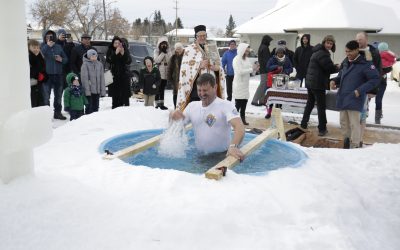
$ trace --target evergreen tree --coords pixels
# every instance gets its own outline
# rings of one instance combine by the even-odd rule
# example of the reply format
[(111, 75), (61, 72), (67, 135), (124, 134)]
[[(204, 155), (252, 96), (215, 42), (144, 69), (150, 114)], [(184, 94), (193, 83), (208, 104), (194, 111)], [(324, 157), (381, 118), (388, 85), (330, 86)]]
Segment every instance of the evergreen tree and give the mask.
[(180, 18), (178, 17), (174, 23), (173, 25), (175, 29), (176, 26), (175, 25), (177, 22), (177, 28), (179, 29), (183, 29), (183, 24)]
[(232, 37), (234, 33), (233, 31), (236, 27), (235, 20), (234, 22), (233, 18), (231, 14), (229, 18), (228, 25), (226, 27), (226, 34), (225, 32), (226, 37)]

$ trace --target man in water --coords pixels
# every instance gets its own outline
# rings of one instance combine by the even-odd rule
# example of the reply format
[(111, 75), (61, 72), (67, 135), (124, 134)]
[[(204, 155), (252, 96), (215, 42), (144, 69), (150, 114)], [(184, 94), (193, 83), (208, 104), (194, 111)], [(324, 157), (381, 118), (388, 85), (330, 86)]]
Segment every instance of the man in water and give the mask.
[[(217, 97), (217, 86), (215, 77), (207, 72), (198, 77), (196, 84), (200, 101), (191, 101), (183, 112), (178, 109), (171, 113), (171, 119), (174, 120), (184, 119), (185, 124), (191, 122), (194, 130), (196, 148), (201, 152), (206, 154), (210, 153), (227, 151), (227, 155), (231, 155), (236, 158), (242, 160), (244, 159), (244, 155), (240, 150), (238, 146), (242, 141), (245, 133), (242, 121), (236, 109), (231, 102)], [(231, 138), (231, 127), (234, 129), (233, 138)]]

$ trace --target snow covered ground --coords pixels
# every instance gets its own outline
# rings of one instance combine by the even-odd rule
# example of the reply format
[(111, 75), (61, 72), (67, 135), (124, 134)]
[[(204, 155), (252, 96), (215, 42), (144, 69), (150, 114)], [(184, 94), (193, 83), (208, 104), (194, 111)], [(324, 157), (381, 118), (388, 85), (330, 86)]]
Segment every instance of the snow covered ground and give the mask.
[[(133, 101), (130, 107), (111, 110), (109, 97), (101, 100), (101, 111), (72, 122), (54, 121), (54, 134), (51, 141), (35, 150), (35, 175), (20, 178), (6, 185), (0, 183), (0, 249), (208, 249), (236, 249), (319, 250), (324, 249), (395, 250), (400, 248), (400, 144), (375, 144), (369, 147), (354, 150), (303, 148), (309, 158), (300, 168), (281, 168), (264, 176), (239, 175), (231, 171), (220, 181), (207, 180), (204, 176), (172, 170), (151, 169), (145, 166), (132, 166), (119, 160), (105, 161), (97, 151), (100, 143), (110, 137), (132, 131), (167, 127), (168, 112), (143, 106), (143, 103)], [(399, 110), (400, 90), (396, 83), (390, 82), (384, 100), (384, 125), (400, 126)], [(248, 110), (256, 116), (264, 117), (264, 108), (249, 105)], [(328, 112), (328, 123), (339, 124), (338, 112)], [(252, 96), (258, 84), (258, 76), (251, 79)], [(167, 106), (172, 107), (171, 91), (166, 91)], [(286, 113), (286, 119), (295, 119), (296, 115)], [(373, 110), (368, 122), (373, 124)], [(311, 119), (316, 123), (317, 117)]]

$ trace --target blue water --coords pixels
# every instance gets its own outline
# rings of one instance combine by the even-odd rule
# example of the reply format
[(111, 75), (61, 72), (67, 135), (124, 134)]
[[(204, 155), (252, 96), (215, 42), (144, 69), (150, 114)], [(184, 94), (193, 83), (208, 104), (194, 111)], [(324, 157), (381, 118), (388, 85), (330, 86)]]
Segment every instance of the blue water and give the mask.
[[(266, 142), (243, 161), (232, 169), (234, 172), (242, 174), (261, 175), (269, 171), (284, 167), (296, 167), (301, 165), (307, 157), (304, 152), (288, 143), (273, 139)], [(173, 169), (196, 174), (202, 174), (225, 158), (225, 153), (217, 153), (206, 155), (202, 155), (196, 152), (194, 145), (194, 141), (193, 130), (188, 131), (189, 141), (189, 147), (185, 152), (185, 158), (167, 158), (158, 154), (158, 146), (150, 148), (138, 154), (122, 159), (124, 161), (133, 165), (144, 165), (152, 168), (169, 169)], [(120, 135), (109, 139), (102, 143), (99, 149), (102, 154), (106, 149), (112, 152), (115, 152), (122, 149), (157, 135), (161, 134), (164, 130), (144, 130)], [(242, 146), (244, 145), (257, 136), (257, 135), (246, 133)]]

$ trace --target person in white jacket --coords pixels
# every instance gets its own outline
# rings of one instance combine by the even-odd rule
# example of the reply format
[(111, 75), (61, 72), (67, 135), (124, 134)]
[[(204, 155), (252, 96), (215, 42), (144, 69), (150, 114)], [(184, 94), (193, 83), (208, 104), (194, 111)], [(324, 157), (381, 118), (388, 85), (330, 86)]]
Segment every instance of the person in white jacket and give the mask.
[(232, 95), (235, 100), (235, 106), (237, 110), (240, 114), (242, 121), (245, 126), (250, 124), (246, 122), (245, 115), (246, 108), (249, 97), (249, 85), (250, 75), (253, 71), (259, 69), (254, 69), (251, 63), (248, 58), (250, 52), (250, 48), (248, 44), (244, 43), (240, 43), (237, 50), (237, 56), (233, 60), (233, 65), (234, 73), (233, 88)]

